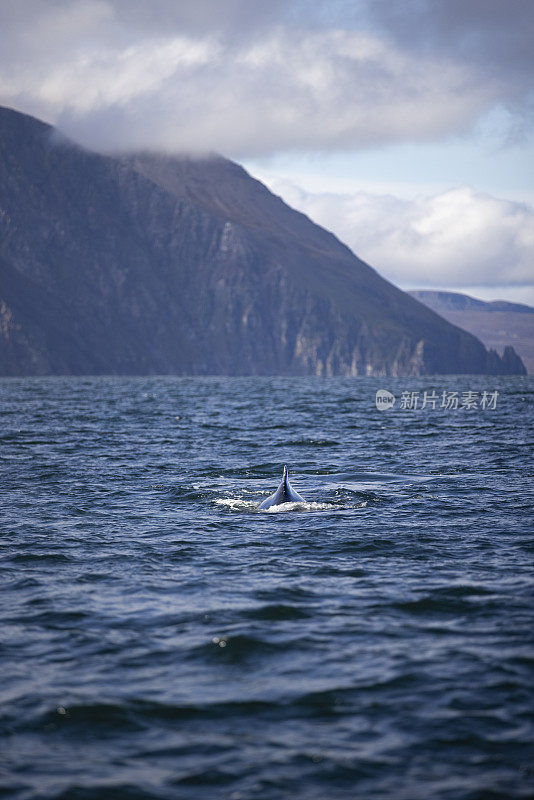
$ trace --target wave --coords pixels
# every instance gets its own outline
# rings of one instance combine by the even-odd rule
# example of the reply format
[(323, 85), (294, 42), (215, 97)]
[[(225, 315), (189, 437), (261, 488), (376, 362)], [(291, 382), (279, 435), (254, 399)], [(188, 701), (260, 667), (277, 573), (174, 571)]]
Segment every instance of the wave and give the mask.
[(230, 510), (255, 511), (258, 506), (260, 501), (255, 501), (245, 500), (238, 498), (222, 498), (214, 500), (214, 504), (229, 508)]
[(294, 511), (302, 512), (326, 510), (335, 510), (336, 506), (328, 503), (306, 502), (290, 502), (274, 506), (267, 509), (258, 509), (263, 513), (271, 514), (284, 513)]
[(357, 503), (352, 502), (350, 503), (318, 501), (291, 502), (285, 503), (265, 509), (260, 509), (259, 506), (264, 497), (263, 492), (258, 499), (252, 500), (246, 500), (242, 498), (219, 498), (214, 500), (215, 505), (225, 507), (231, 511), (254, 512), (273, 514), (292, 512), (339, 511), (352, 508), (367, 508), (369, 500), (364, 500)]

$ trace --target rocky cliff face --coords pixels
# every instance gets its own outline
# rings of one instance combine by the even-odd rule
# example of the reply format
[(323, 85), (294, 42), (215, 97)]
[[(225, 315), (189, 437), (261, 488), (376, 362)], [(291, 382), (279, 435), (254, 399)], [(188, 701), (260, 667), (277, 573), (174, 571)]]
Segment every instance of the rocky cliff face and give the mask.
[(137, 154), (116, 159), (91, 153), (61, 139), (54, 130), (31, 117), (0, 108), (0, 374), (229, 374), (410, 375), (444, 373), (480, 373), (510, 368), (496, 355), (489, 356), (482, 344), (384, 280), (329, 233), (283, 203), (237, 165), (217, 156), (200, 160)]
[[(426, 290), (409, 293), (454, 325), (468, 331), (481, 340), (490, 351), (489, 371), (493, 368), (499, 374), (524, 374), (525, 368), (529, 373), (534, 374), (534, 308), (524, 304), (501, 301), (486, 302), (460, 293)], [(496, 360), (494, 355), (502, 351), (502, 357)]]

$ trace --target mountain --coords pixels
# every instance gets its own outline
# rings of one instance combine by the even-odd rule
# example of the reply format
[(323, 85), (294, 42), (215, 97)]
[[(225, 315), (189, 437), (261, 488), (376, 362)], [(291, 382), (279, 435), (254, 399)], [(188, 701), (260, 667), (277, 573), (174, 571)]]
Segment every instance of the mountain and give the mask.
[(524, 304), (501, 301), (486, 302), (460, 293), (437, 291), (412, 291), (411, 295), (438, 313), (450, 322), (468, 331), (480, 339), (487, 347), (507, 353), (507, 346), (513, 345), (529, 373), (534, 374), (534, 308)]
[[(0, 108), (0, 374), (231, 374), (408, 375), (450, 373), (510, 373), (512, 363), (486, 350), (482, 343), (385, 281), (335, 237), (283, 203), (236, 164), (216, 155), (200, 159), (139, 153), (115, 158), (90, 152), (65, 140), (51, 126), (12, 110)], [(522, 368), (514, 362), (512, 372)]]

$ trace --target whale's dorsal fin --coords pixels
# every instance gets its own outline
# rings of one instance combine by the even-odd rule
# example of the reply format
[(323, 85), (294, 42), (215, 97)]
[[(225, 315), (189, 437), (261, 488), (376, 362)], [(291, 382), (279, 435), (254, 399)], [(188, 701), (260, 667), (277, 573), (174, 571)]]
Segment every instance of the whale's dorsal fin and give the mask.
[(304, 502), (304, 500), (298, 493), (294, 491), (289, 482), (288, 470), (287, 465), (284, 465), (281, 483), (275, 493), (262, 502), (259, 508), (264, 509), (270, 508), (272, 506), (279, 505), (290, 502)]

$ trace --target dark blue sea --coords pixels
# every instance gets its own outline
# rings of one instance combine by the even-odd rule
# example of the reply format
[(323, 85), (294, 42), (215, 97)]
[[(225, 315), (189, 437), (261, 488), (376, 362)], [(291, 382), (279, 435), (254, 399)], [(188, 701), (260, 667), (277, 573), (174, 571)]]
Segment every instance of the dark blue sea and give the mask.
[[(532, 506), (534, 378), (465, 377), (428, 379), (212, 378), (41, 378), (0, 380), (0, 483), (1, 489), (0, 796), (21, 800), (354, 800), (508, 800), (534, 796), (533, 725), (534, 626)], [(305, 502), (258, 512), (257, 506), (279, 483), (284, 463)], [(397, 396), (393, 409), (377, 410), (374, 393), (382, 387)], [(443, 392), (458, 392), (459, 407), (442, 407)], [(401, 408), (403, 391), (416, 393), (417, 408)], [(434, 389), (438, 400), (420, 407)]]

